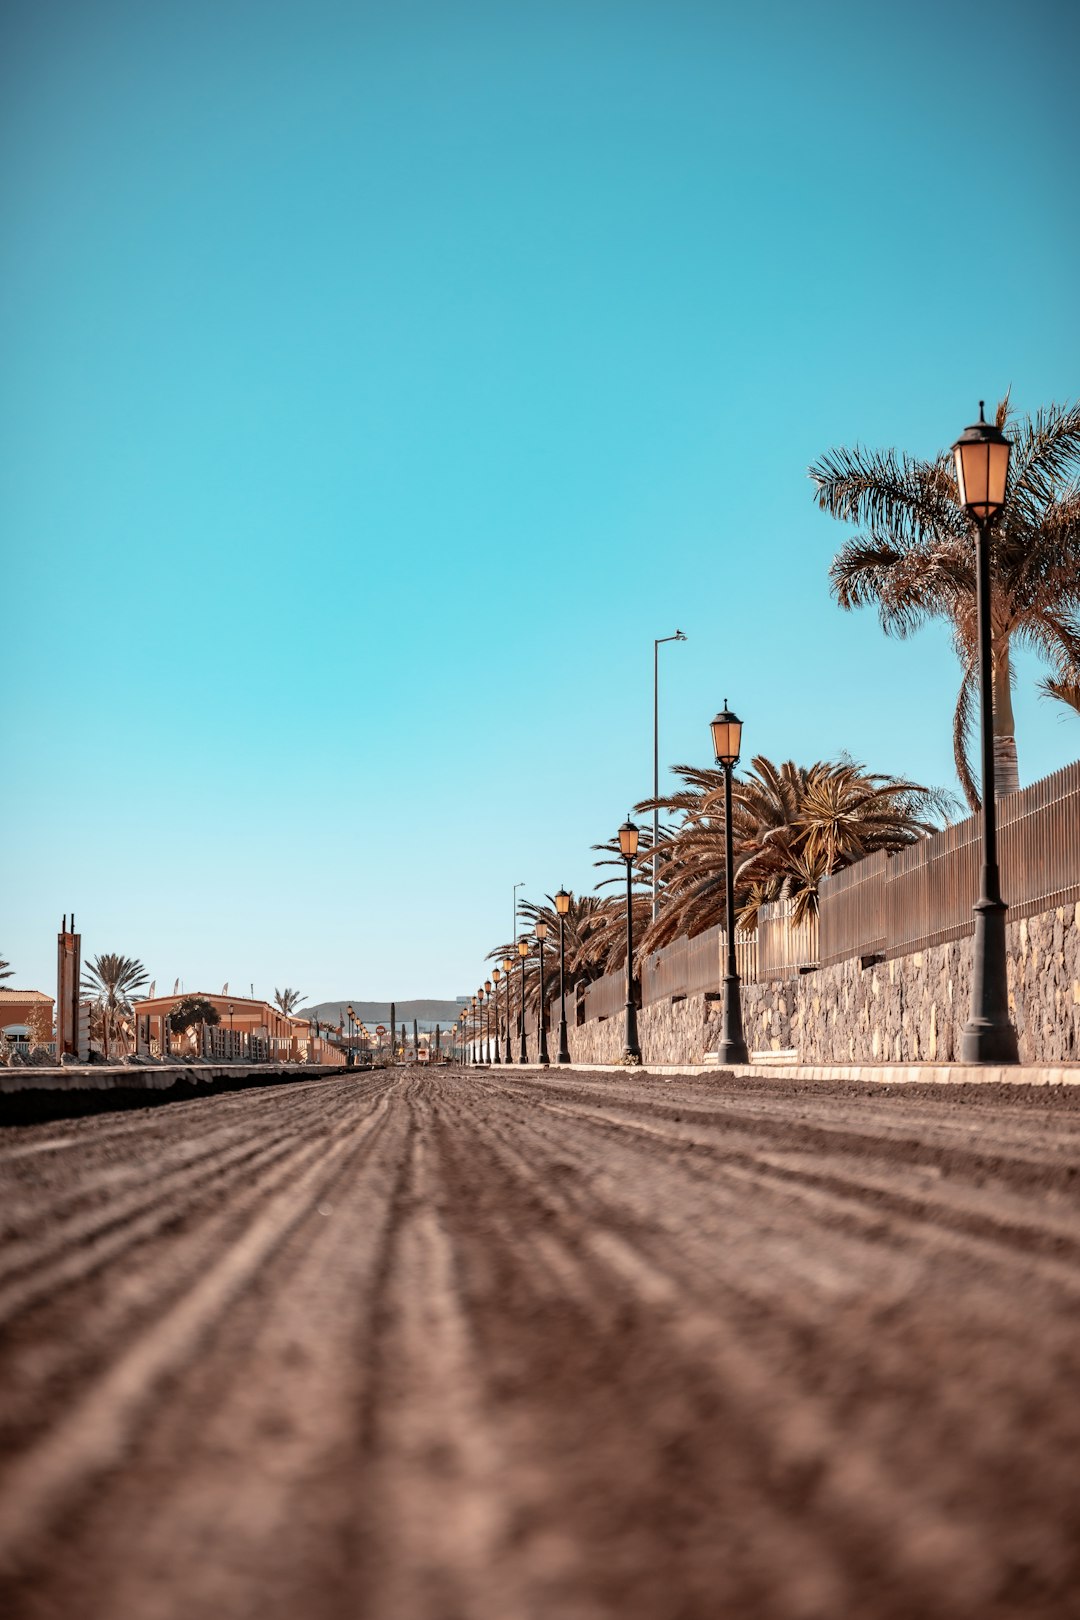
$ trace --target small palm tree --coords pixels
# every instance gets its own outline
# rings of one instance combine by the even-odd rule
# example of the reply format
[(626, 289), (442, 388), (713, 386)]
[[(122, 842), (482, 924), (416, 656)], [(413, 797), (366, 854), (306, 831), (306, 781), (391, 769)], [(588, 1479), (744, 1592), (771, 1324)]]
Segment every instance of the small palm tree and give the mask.
[(110, 1051), (110, 1038), (115, 1037), (117, 1020), (120, 1015), (130, 1016), (132, 1012), (131, 995), (147, 983), (148, 974), (141, 961), (114, 953), (104, 953), (97, 956), (87, 967), (82, 983), (82, 991), (96, 1001), (100, 1014), (104, 1056), (108, 1059)]
[[(979, 808), (979, 791), (969, 757), (977, 687), (977, 636), (974, 549), (970, 523), (959, 505), (952, 452), (942, 452), (929, 462), (890, 451), (874, 452), (860, 448), (832, 450), (809, 468), (819, 508), (841, 521), (858, 525), (864, 532), (845, 541), (830, 569), (833, 595), (843, 609), (875, 604), (885, 633), (905, 637), (931, 618), (947, 620), (963, 674), (953, 724), (954, 755), (959, 779), (971, 809)], [(1010, 428), (1013, 443), (1005, 507), (991, 537), (994, 759), (997, 796), (1017, 791), (1019, 782), (1011, 692), (1013, 644), (1026, 645), (1044, 656), (1052, 672), (1040, 689), (1080, 712), (1080, 404), (1051, 407), (1012, 423), (1007, 397), (997, 408), (997, 425)]]
[[(756, 756), (749, 771), (733, 782), (732, 840), (740, 927), (754, 929), (760, 905), (782, 899), (793, 901), (793, 923), (798, 924), (817, 909), (820, 880), (865, 855), (881, 850), (897, 851), (933, 829), (952, 807), (948, 796), (900, 778), (871, 772), (851, 760), (817, 762), (808, 767)], [(665, 814), (681, 813), (683, 820), (661, 846), (661, 908), (642, 936), (642, 955), (658, 949), (680, 935), (695, 935), (724, 920), (726, 853), (723, 776), (720, 769), (677, 766), (685, 787), (655, 802)], [(651, 799), (635, 808), (651, 811)]]
[(275, 1001), (280, 1010), (286, 1015), (291, 1015), (304, 999), (302, 993), (290, 988), (279, 990), (275, 988)]

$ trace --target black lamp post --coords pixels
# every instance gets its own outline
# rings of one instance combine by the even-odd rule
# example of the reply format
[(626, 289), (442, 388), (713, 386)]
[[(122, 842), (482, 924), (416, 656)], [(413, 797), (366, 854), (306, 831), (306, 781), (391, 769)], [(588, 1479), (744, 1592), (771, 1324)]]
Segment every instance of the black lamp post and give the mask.
[(348, 1021), (348, 1039), (347, 1066), (352, 1067), (354, 1062), (353, 1041), (354, 1019), (354, 1009), (350, 1004), (347, 1009)]
[(1019, 1062), (1017, 1033), (1009, 1015), (1006, 944), (1006, 905), (1001, 896), (996, 837), (990, 554), (991, 533), (1005, 502), (1011, 442), (995, 425), (985, 423), (981, 400), (979, 422), (966, 428), (954, 446), (959, 501), (975, 527), (982, 782), (981, 787), (982, 856), (980, 892), (974, 907), (971, 1014), (962, 1034), (961, 1057), (963, 1062), (983, 1064), (1015, 1064)]
[(561, 887), (554, 897), (554, 902), (559, 920), (560, 1006), (559, 1039), (557, 1064), (567, 1064), (571, 1061), (568, 1047), (565, 990), (565, 917), (569, 910), (571, 895)]
[(546, 1022), (544, 956), (544, 946), (548, 929), (547, 923), (542, 920), (537, 920), (534, 931), (539, 944), (539, 1019), (538, 1060), (541, 1065), (549, 1065)]
[(711, 722), (712, 740), (716, 762), (724, 771), (726, 927), (726, 965), (723, 987), (722, 1031), (718, 1051), (719, 1061), (724, 1064), (747, 1064), (749, 1059), (742, 1023), (740, 985), (736, 959), (735, 932), (732, 810), (732, 772), (740, 757), (742, 722), (729, 710), (725, 698), (725, 707)]
[(639, 1065), (642, 1060), (638, 1037), (634, 988), (633, 955), (632, 870), (638, 847), (639, 829), (629, 818), (618, 830), (620, 851), (626, 863), (626, 880), (627, 884), (626, 903), (626, 993), (625, 1016), (625, 1047), (622, 1062), (628, 1065)]
[(506, 1020), (505, 1043), (505, 1062), (508, 1064), (512, 1062), (511, 1042), (511, 985), (512, 959), (508, 956), (503, 958), (502, 967), (506, 985)]
[(523, 935), (518, 942), (518, 949), (521, 971), (521, 1002), (519, 1062), (523, 1065), (527, 1065), (528, 1061), (525, 1026), (525, 960), (529, 953), (529, 944)]
[(230, 1044), (229, 1056), (231, 1061), (235, 1056), (234, 1021), (234, 1004), (230, 1002), (227, 1009), (229, 1014)]
[(471, 1025), (472, 1036), (471, 1041), (471, 1066), (478, 1066), (477, 1013), (477, 999), (474, 994), (471, 999), (471, 1010), (472, 1014)]
[(501, 975), (500, 969), (496, 966), (492, 971), (492, 979), (494, 983), (493, 999), (494, 1017), (494, 1038), (493, 1061), (495, 1065), (501, 1065), (501, 1060), (499, 1038), (499, 1015), (498, 986)]
[(492, 1024), (493, 1002), (493, 985), (491, 979), (487, 979), (484, 986), (487, 1002), (487, 1061), (489, 1065), (498, 1059), (493, 1056), (493, 1031)]

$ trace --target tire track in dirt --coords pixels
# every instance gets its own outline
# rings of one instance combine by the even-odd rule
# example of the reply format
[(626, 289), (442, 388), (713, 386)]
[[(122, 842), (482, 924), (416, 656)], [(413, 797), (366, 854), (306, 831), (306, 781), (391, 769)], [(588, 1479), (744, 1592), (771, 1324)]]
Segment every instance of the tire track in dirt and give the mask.
[[(37, 1421), (17, 1426), (0, 1499), (0, 1547), (9, 1550), (8, 1612), (17, 1620), (295, 1620), (717, 1620), (1051, 1620), (1070, 1614), (1080, 1582), (1080, 1357), (1075, 1332), (1080, 1224), (1080, 1099), (875, 1091), (698, 1080), (403, 1070), (303, 1087), (303, 1096), (223, 1094), (118, 1125), (115, 1115), (84, 1121), (53, 1144), (22, 1130), (0, 1171), (18, 1185), (23, 1237), (63, 1271), (54, 1292), (13, 1317), (14, 1343), (0, 1349), (0, 1394), (37, 1389)], [(116, 1252), (79, 1270), (100, 1238), (78, 1236), (112, 1207)], [(9, 1376), (35, 1356), (53, 1369), (36, 1384)], [(89, 1349), (64, 1342), (65, 1327), (86, 1321)], [(157, 1207), (147, 1158), (162, 1155)]]
[(15, 1565), (68, 1499), (74, 1498), (122, 1455), (136, 1422), (165, 1381), (193, 1357), (206, 1334), (241, 1291), (248, 1287), (299, 1221), (311, 1212), (343, 1160), (356, 1155), (382, 1116), (379, 1104), (360, 1124), (330, 1131), (322, 1141), (303, 1146), (268, 1185), (259, 1187), (250, 1217), (203, 1274), (188, 1279), (189, 1287), (120, 1352), (98, 1379), (91, 1381), (49, 1431), (0, 1474), (0, 1568)]

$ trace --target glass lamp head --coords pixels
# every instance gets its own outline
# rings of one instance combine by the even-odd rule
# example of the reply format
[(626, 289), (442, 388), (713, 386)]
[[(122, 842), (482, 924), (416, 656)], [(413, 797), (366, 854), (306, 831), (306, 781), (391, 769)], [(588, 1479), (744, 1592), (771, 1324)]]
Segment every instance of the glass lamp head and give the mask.
[(740, 756), (742, 723), (734, 713), (728, 709), (726, 698), (724, 707), (714, 718), (711, 723), (711, 730), (714, 753), (717, 764), (726, 767), (734, 767), (738, 762)]
[(979, 521), (988, 522), (998, 515), (1005, 501), (1011, 442), (996, 425), (986, 423), (984, 417), (984, 402), (980, 401), (980, 421), (967, 427), (953, 446), (960, 503), (969, 514)]
[(627, 860), (631, 859), (637, 854), (639, 838), (639, 829), (629, 818), (618, 828), (618, 837), (621, 855)]
[(571, 895), (564, 888), (560, 888), (554, 896), (554, 900), (556, 911), (559, 916), (565, 916), (569, 910), (571, 899)]

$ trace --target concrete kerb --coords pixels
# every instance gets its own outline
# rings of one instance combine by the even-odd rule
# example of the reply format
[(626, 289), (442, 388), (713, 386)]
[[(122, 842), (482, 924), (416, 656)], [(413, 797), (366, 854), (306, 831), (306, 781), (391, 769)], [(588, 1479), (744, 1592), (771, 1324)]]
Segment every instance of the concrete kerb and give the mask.
[(812, 1065), (765, 1063), (721, 1067), (715, 1062), (703, 1064), (664, 1065), (580, 1064), (559, 1065), (517, 1064), (492, 1066), (492, 1072), (509, 1070), (524, 1073), (602, 1072), (630, 1077), (637, 1073), (666, 1078), (677, 1076), (720, 1076), (737, 1080), (741, 1078), (791, 1080), (806, 1082), (839, 1081), (866, 1084), (919, 1084), (924, 1085), (1001, 1084), (1039, 1086), (1080, 1084), (1080, 1064), (1049, 1066), (1024, 1065), (1010, 1066), (988, 1066), (953, 1064)]
[(282, 1078), (317, 1079), (350, 1073), (344, 1067), (300, 1064), (234, 1065), (203, 1062), (164, 1064), (155, 1062), (141, 1066), (72, 1065), (63, 1067), (0, 1067), (0, 1094), (13, 1095), (38, 1091), (106, 1091), (113, 1090), (157, 1092), (169, 1089), (179, 1083), (190, 1085), (212, 1085), (221, 1081), (244, 1082), (256, 1085)]

